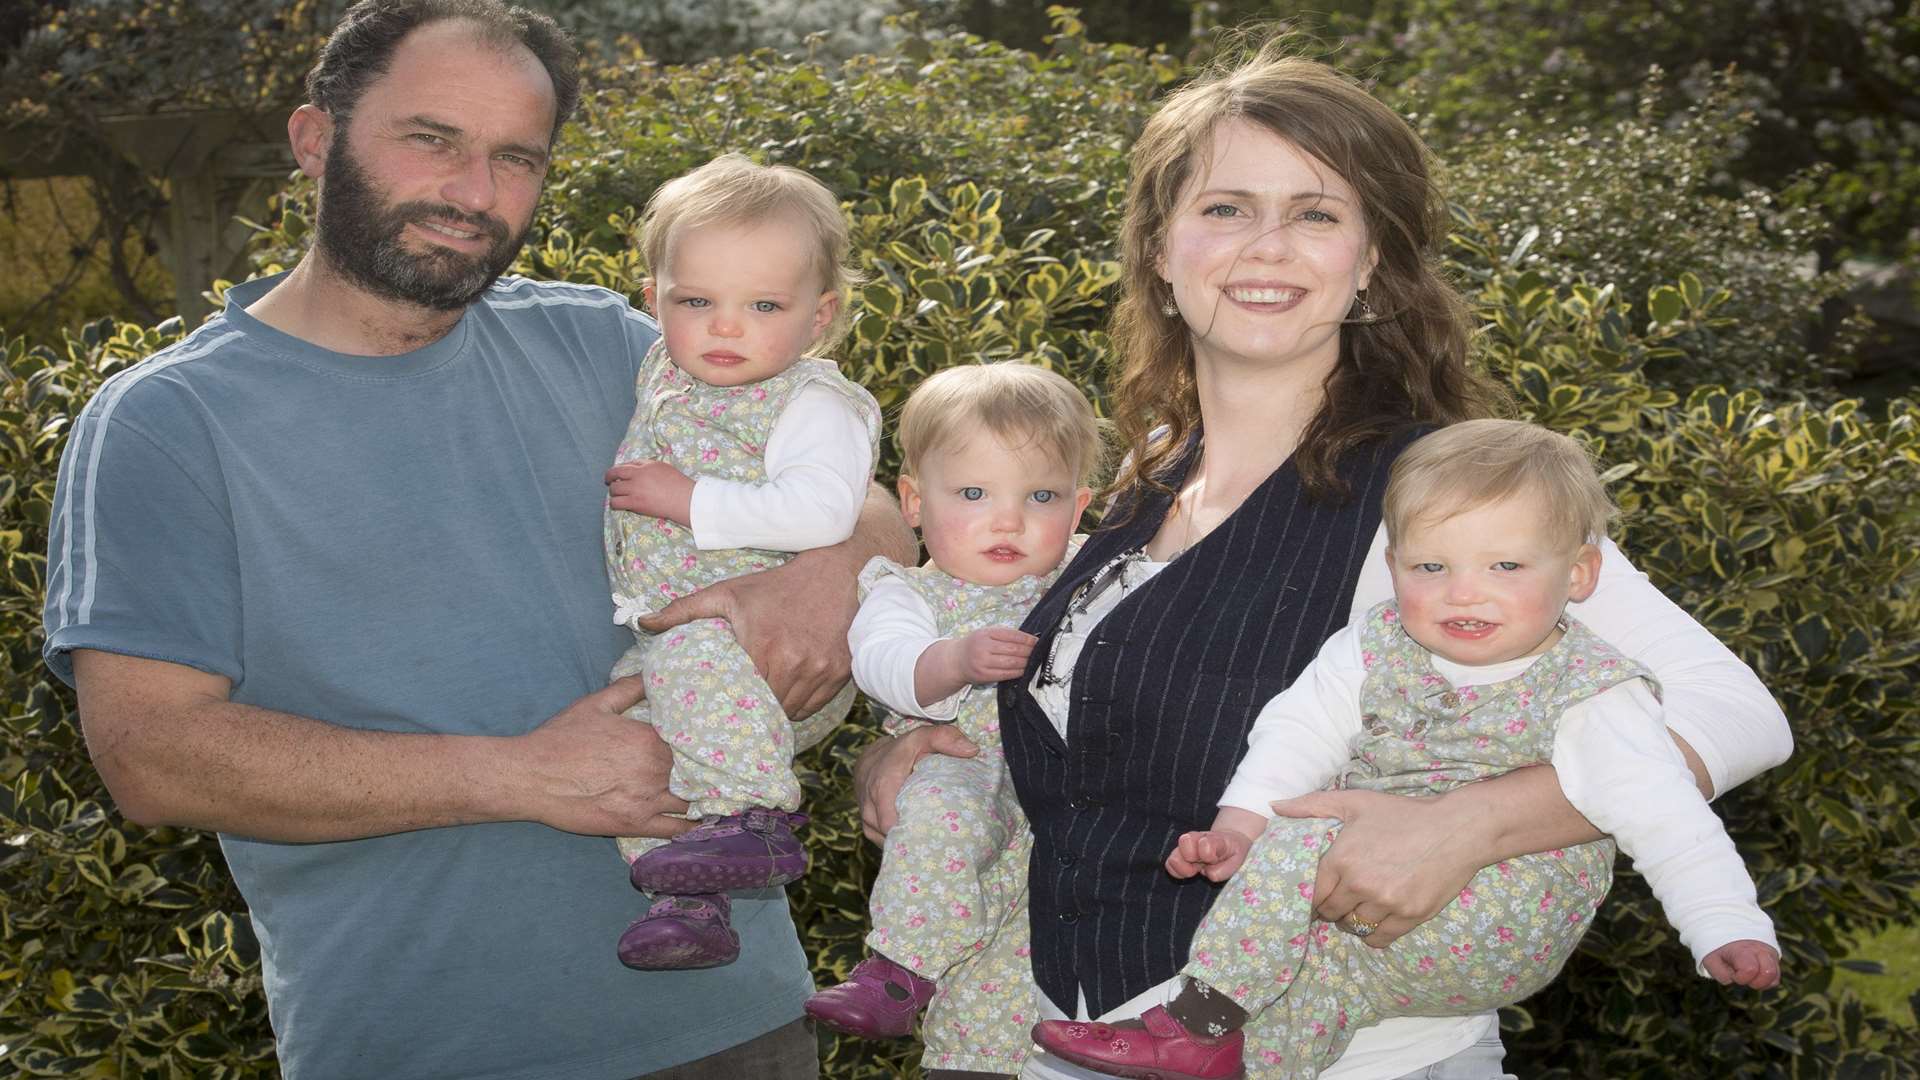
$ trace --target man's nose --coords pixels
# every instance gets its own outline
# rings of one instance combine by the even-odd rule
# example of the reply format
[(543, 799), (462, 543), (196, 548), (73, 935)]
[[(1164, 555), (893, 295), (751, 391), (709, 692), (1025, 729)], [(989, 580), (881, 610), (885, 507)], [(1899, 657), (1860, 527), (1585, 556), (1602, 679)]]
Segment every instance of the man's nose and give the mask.
[(492, 161), (483, 155), (464, 154), (459, 157), (458, 163), (444, 181), (440, 193), (447, 202), (468, 213), (479, 214), (491, 210), (497, 202), (498, 192)]

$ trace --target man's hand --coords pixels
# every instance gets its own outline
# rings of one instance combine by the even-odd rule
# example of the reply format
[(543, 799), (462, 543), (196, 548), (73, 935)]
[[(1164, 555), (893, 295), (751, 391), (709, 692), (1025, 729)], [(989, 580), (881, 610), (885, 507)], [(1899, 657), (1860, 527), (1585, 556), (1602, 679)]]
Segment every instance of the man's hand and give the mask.
[(877, 740), (865, 749), (855, 765), (853, 773), (854, 790), (859, 803), (864, 835), (878, 845), (897, 821), (896, 803), (900, 790), (917, 763), (928, 754), (939, 753), (957, 757), (974, 757), (979, 748), (951, 724), (921, 726), (902, 735)]
[(1176, 848), (1168, 857), (1165, 864), (1167, 871), (1176, 878), (1188, 878), (1200, 873), (1213, 882), (1225, 881), (1235, 873), (1243, 863), (1252, 843), (1251, 839), (1231, 830), (1220, 829), (1185, 833), (1178, 839)]
[[(795, 721), (811, 715), (829, 702), (850, 677), (851, 658), (845, 633), (857, 607), (854, 579), (826, 554), (832, 548), (801, 553), (782, 566), (720, 582), (674, 601), (641, 621), (641, 626), (653, 634), (699, 618), (727, 619), (735, 636), (778, 698), (787, 716)], [(816, 560), (825, 558), (825, 567), (816, 566)]]
[(1703, 959), (1702, 964), (1708, 974), (1724, 985), (1737, 984), (1758, 990), (1771, 989), (1780, 982), (1779, 954), (1771, 947), (1759, 941), (1742, 939), (1730, 942), (1711, 952)]
[(665, 519), (690, 528), (690, 510), (694, 481), (672, 466), (658, 461), (645, 460), (624, 462), (611, 467), (603, 477), (610, 494), (609, 505), (614, 509)]
[(1350, 916), (1379, 926), (1363, 940), (1370, 946), (1383, 947), (1439, 912), (1460, 893), (1483, 865), (1459, 838), (1463, 830), (1444, 796), (1410, 797), (1350, 789), (1318, 792), (1271, 804), (1276, 815), (1294, 818), (1336, 818), (1344, 824), (1337, 838), (1320, 860), (1314, 890), (1317, 917), (1336, 923)]
[(537, 728), (513, 740), (512, 758), (518, 765), (529, 817), (560, 830), (590, 835), (669, 837), (692, 827), (688, 821), (663, 815), (686, 812), (687, 804), (667, 791), (672, 754), (651, 725), (621, 715), (644, 697), (644, 679), (631, 675), (576, 701)]

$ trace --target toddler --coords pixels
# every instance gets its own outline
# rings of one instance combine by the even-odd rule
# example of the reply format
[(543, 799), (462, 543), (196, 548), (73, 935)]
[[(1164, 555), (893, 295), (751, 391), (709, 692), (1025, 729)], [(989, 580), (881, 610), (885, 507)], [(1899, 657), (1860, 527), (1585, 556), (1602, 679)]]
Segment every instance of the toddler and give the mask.
[(806, 1013), (835, 1030), (873, 1038), (907, 1036), (943, 972), (990, 939), (1015, 897), (992, 895), (982, 876), (1026, 829), (1002, 756), (995, 683), (1022, 675), (1036, 639), (1016, 629), (1071, 555), (1074, 527), (1092, 495), (1087, 483), (1100, 458), (1101, 440), (1092, 407), (1071, 382), (1045, 369), (1014, 362), (943, 369), (917, 387), (902, 412), (898, 437), (905, 458), (898, 488), (906, 520), (920, 531), (931, 562), (909, 569), (882, 558), (872, 559), (860, 577), (863, 602), (849, 633), (857, 685), (894, 712), (885, 725), (892, 734), (929, 722), (953, 722), (981, 750), (972, 759), (931, 754), (918, 763), (897, 797), (898, 821), (887, 835), (870, 905), (869, 954), (843, 983), (818, 992), (805, 1004)]
[(792, 756), (821, 738), (851, 706), (852, 686), (814, 716), (790, 722), (723, 619), (699, 620), (656, 635), (643, 630), (638, 620), (700, 587), (782, 563), (789, 553), (839, 543), (852, 534), (870, 479), (880, 425), (877, 404), (826, 361), (802, 355), (833, 344), (849, 282), (847, 227), (834, 195), (802, 171), (758, 165), (730, 153), (662, 186), (648, 203), (641, 240), (651, 277), (643, 290), (663, 333), (639, 374), (636, 412), (605, 481), (610, 489), (604, 538), (617, 620), (637, 636), (611, 674), (645, 676), (647, 697), (627, 715), (653, 724), (674, 754), (669, 790), (687, 801), (698, 826), (672, 840), (620, 839), (634, 885), (656, 897), (649, 910), (620, 936), (617, 954), (630, 967), (653, 970), (707, 967), (731, 962), (739, 954), (726, 891), (779, 886), (805, 873), (808, 855), (791, 830), (804, 821)]
[[(1394, 464), (1383, 507), (1394, 596), (1333, 637), (1297, 681), (1263, 708), (1212, 829), (1183, 835), (1165, 863), (1172, 875), (1229, 881), (1196, 933), (1175, 999), (1125, 1023), (1042, 1022), (1034, 1040), (1055, 1056), (1120, 1077), (1243, 1077), (1243, 1027), (1252, 1013), (1279, 1007), (1291, 1045), (1251, 1063), (1257, 1077), (1313, 1077), (1337, 1059), (1356, 1029), (1393, 1016), (1468, 1015), (1516, 1002), (1547, 985), (1571, 953), (1610, 884), (1615, 842), (1631, 856), (1707, 976), (1762, 989), (1778, 982), (1778, 944), (1739, 857), (1663, 726), (1656, 688), (1647, 672), (1564, 615), (1565, 604), (1592, 594), (1611, 506), (1585, 452), (1568, 438), (1519, 422), (1484, 420), (1447, 427), (1414, 443)], [(1268, 830), (1269, 803), (1327, 786), (1407, 794), (1435, 793), (1531, 764), (1552, 763), (1571, 803), (1612, 839), (1506, 861), (1482, 870), (1446, 909), (1382, 950), (1361, 943), (1379, 924), (1362, 909), (1341, 917), (1337, 934), (1312, 914), (1317, 861), (1339, 830), (1337, 820), (1288, 821)]]

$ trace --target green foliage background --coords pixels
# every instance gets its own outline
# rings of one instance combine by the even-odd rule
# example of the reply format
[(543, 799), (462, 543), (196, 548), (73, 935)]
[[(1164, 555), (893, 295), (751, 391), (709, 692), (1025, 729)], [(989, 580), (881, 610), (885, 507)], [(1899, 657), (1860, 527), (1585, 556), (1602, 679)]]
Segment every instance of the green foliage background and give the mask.
[[(1831, 393), (1841, 353), (1810, 362), (1803, 329), (1839, 291), (1834, 279), (1801, 275), (1793, 257), (1827, 227), (1786, 188), (1728, 195), (1707, 180), (1740, 153), (1753, 121), (1729, 98), (1677, 106), (1655, 86), (1626, 117), (1524, 138), (1436, 132), (1457, 202), (1451, 266), (1484, 324), (1479, 354), (1529, 416), (1593, 443), (1629, 515), (1622, 543), (1651, 578), (1759, 670), (1786, 707), (1799, 741), (1793, 761), (1718, 802), (1786, 947), (1786, 986), (1767, 995), (1730, 992), (1698, 977), (1642, 884), (1628, 870), (1557, 986), (1505, 1015), (1510, 1068), (1528, 1077), (1916, 1077), (1920, 1036), (1831, 987), (1831, 971), (1849, 936), (1910, 920), (1920, 875), (1920, 711), (1915, 692), (1920, 544), (1920, 410), (1903, 400), (1873, 415)], [(966, 37), (912, 37), (899, 53), (828, 66), (759, 54), (666, 68), (636, 62), (608, 68), (561, 148), (524, 272), (633, 290), (641, 270), (627, 242), (634, 207), (661, 181), (725, 149), (806, 167), (836, 187), (849, 205), (866, 284), (843, 363), (889, 407), (926, 373), (951, 364), (1017, 356), (1049, 364), (1101, 397), (1110, 349), (1104, 333), (1127, 144), (1180, 64), (1150, 50), (1089, 42), (1081, 24), (1061, 14), (1044, 49), (1033, 53)], [(209, 835), (121, 822), (86, 760), (69, 695), (38, 663), (46, 529), (67, 423), (103, 379), (180, 337), (183, 327), (100, 320), (49, 342), (0, 335), (0, 737), (0, 1075), (260, 1077), (274, 1073), (253, 937)], [(816, 870), (790, 892), (822, 982), (857, 960), (874, 853), (861, 839), (847, 786), (849, 762), (871, 732), (850, 724), (809, 756)], [(914, 1047), (822, 1038), (826, 1076), (912, 1076)], [(308, 192), (293, 185), (256, 251), (261, 269), (291, 264), (306, 237)]]

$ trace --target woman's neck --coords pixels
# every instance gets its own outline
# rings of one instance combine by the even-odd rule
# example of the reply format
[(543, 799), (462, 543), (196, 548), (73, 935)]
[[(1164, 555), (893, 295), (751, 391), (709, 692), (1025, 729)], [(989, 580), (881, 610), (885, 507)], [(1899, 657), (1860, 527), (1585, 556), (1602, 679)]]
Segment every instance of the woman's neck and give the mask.
[(1323, 400), (1324, 370), (1302, 371), (1299, 364), (1277, 369), (1259, 369), (1202, 362), (1196, 365), (1196, 386), (1204, 435), (1201, 457), (1189, 473), (1163, 523), (1145, 549), (1153, 559), (1164, 561), (1192, 546), (1233, 513), (1259, 485), (1290, 457)]
[(1325, 370), (1306, 370), (1300, 365), (1262, 369), (1236, 365), (1202, 363), (1196, 366), (1196, 386), (1205, 437), (1202, 456), (1193, 476), (1206, 478), (1209, 486), (1223, 494), (1238, 492), (1234, 505), (1290, 457), (1324, 400)]

